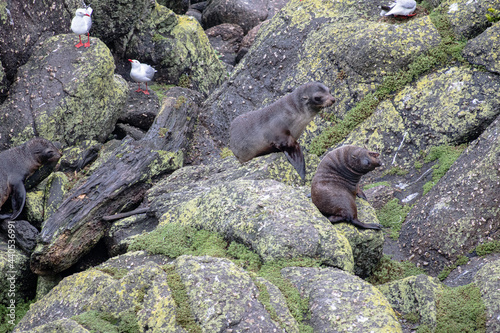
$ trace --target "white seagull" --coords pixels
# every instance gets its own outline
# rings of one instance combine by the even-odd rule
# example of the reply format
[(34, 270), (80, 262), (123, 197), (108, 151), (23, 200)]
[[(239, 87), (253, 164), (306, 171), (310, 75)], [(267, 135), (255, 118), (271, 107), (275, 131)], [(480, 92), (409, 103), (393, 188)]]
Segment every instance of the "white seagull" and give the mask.
[[(134, 81), (138, 83), (139, 88), (135, 92), (142, 92), (145, 94), (149, 95), (148, 89), (147, 87), (147, 83), (152, 80), (155, 72), (158, 72), (154, 68), (146, 64), (142, 64), (137, 60), (128, 59), (131, 63), (132, 67), (131, 69), (130, 76)], [(146, 86), (146, 90), (141, 89), (140, 83), (145, 81)]]
[[(71, 29), (74, 33), (79, 35), (79, 43), (74, 46), (78, 48), (82, 46), (86, 47), (90, 47), (90, 42), (89, 31), (92, 24), (91, 15), (93, 11), (91, 7), (85, 8), (80, 8), (76, 10), (75, 16), (72, 20), (71, 25)], [(81, 40), (81, 34), (87, 34), (88, 38), (87, 43), (83, 44)]]
[(405, 16), (407, 17), (417, 15), (414, 12), (416, 8), (416, 0), (395, 0), (397, 1), (388, 6), (381, 6), (382, 10), (380, 14), (382, 16), (388, 16), (392, 15), (397, 16)]

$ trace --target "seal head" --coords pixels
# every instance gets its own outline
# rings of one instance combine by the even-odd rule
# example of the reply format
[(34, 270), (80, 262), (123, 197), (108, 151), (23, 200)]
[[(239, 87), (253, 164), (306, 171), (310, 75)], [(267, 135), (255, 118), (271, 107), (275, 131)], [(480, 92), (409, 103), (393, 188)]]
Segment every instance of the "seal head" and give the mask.
[(263, 108), (240, 115), (233, 120), (230, 127), (230, 147), (233, 153), (242, 164), (255, 157), (282, 151), (303, 180), (305, 176), (305, 161), (298, 140), (308, 124), (321, 109), (332, 105), (335, 101), (328, 88), (320, 82), (310, 82), (298, 87), (291, 93)]
[(26, 190), (24, 184), (25, 179), (32, 174), (41, 166), (45, 164), (57, 163), (62, 155), (52, 142), (43, 138), (35, 138), (19, 146), (0, 152), (0, 209), (12, 194), (12, 214), (0, 214), (0, 219), (6, 219), (13, 220), (18, 217), (24, 207), (26, 196)]

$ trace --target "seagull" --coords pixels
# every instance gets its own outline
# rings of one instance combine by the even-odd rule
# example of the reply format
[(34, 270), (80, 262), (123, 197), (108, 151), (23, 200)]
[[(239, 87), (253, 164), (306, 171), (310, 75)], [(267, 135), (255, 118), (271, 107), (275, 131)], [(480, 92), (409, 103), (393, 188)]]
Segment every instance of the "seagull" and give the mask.
[[(74, 33), (79, 35), (80, 42), (74, 46), (77, 48), (82, 47), (80, 46), (89, 47), (90, 43), (89, 31), (91, 27), (92, 23), (91, 16), (93, 10), (90, 6), (86, 8), (80, 8), (76, 10), (75, 16), (72, 20), (71, 25), (71, 29)], [(88, 43), (83, 44), (81, 40), (81, 34), (88, 34)]]
[(416, 8), (416, 0), (395, 0), (397, 1), (388, 6), (381, 6), (382, 10), (380, 14), (382, 16), (388, 16), (392, 15), (397, 16), (404, 16), (408, 17), (416, 15), (414, 12)]
[[(130, 76), (134, 81), (138, 83), (139, 88), (135, 92), (142, 92), (147, 95), (149, 95), (147, 84), (153, 77), (155, 72), (158, 72), (154, 68), (146, 64), (142, 64), (137, 60), (128, 59), (132, 66)], [(146, 90), (141, 89), (140, 84), (141, 82), (145, 82), (146, 86)]]

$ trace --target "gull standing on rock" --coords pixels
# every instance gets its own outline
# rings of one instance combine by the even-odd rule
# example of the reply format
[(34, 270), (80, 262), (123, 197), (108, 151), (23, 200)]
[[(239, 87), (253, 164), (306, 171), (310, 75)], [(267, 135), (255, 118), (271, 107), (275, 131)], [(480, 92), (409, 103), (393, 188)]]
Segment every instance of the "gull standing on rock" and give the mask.
[(404, 16), (408, 17), (416, 15), (414, 12), (416, 8), (416, 0), (395, 0), (397, 1), (388, 6), (381, 6), (382, 10), (380, 14), (382, 16), (388, 16), (392, 15), (397, 16)]
[[(76, 10), (75, 16), (72, 20), (71, 25), (71, 29), (74, 33), (79, 35), (79, 43), (74, 46), (78, 48), (82, 46), (86, 47), (90, 47), (90, 42), (89, 31), (92, 24), (91, 15), (93, 11), (90, 6), (86, 8), (80, 8)], [(87, 34), (88, 38), (87, 43), (83, 44), (81, 40), (81, 34)]]
[[(155, 72), (158, 72), (154, 68), (146, 64), (142, 64), (137, 60), (128, 59), (131, 63), (132, 67), (131, 69), (130, 76), (134, 81), (138, 83), (139, 88), (135, 92), (142, 92), (147, 95), (149, 95), (148, 89), (147, 87), (147, 83), (152, 80)], [(146, 90), (141, 89), (140, 83), (143, 82), (146, 84)]]

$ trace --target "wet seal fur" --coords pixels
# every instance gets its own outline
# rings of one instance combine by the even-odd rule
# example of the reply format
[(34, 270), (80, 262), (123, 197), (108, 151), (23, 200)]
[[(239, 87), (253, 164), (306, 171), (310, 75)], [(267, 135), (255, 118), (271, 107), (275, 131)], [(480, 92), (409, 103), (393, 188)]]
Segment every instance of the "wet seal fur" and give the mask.
[(360, 222), (357, 218), (357, 209), (355, 201), (356, 195), (362, 199), (367, 200), (366, 196), (361, 189), (359, 185), (359, 181), (362, 176), (380, 166), (379, 153), (373, 152), (361, 147), (347, 145), (329, 152), (322, 160), (318, 166), (317, 171), (312, 180), (311, 189), (311, 197), (312, 201), (320, 211), (324, 215), (333, 223), (344, 222), (349, 222), (358, 227), (364, 229), (381, 229), (380, 224), (367, 224)]
[(0, 152), (0, 209), (12, 193), (12, 214), (0, 214), (0, 219), (6, 219), (13, 220), (18, 217), (24, 207), (26, 196), (26, 190), (24, 184), (25, 179), (36, 171), (41, 165), (52, 163), (56, 163), (62, 155), (52, 142), (43, 138), (35, 138), (23, 144), (5, 151)]
[(335, 101), (329, 90), (324, 84), (317, 82), (310, 82), (298, 87), (291, 93), (263, 108), (240, 115), (233, 120), (230, 127), (230, 147), (233, 153), (242, 164), (255, 157), (277, 152), (284, 152), (288, 160), (297, 171), (303, 180), (305, 176), (305, 161), (298, 140), (308, 124), (321, 109), (332, 105)]

